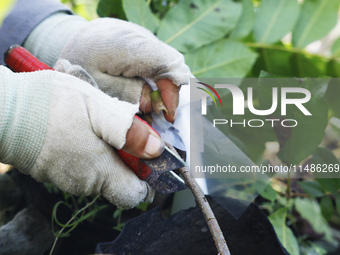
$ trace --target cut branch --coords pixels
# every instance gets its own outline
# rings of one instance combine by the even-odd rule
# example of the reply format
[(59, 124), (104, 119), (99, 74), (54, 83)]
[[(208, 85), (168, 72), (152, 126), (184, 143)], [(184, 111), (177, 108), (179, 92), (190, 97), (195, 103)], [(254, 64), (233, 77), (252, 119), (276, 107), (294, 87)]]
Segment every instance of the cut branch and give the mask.
[[(230, 255), (230, 251), (225, 240), (223, 233), (221, 230), (216, 218), (205, 196), (198, 185), (195, 179), (191, 176), (190, 171), (187, 167), (184, 167), (179, 169), (184, 179), (187, 186), (193, 194), (199, 206), (200, 207), (205, 218), (209, 229), (215, 243), (217, 249), (220, 255)], [(179, 156), (177, 152), (174, 147), (168, 144), (168, 146), (173, 152)]]

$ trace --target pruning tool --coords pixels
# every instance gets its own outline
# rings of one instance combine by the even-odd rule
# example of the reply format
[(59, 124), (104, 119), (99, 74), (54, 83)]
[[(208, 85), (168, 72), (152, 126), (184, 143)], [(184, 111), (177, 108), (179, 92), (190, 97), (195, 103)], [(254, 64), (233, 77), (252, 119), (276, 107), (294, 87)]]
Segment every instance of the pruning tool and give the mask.
[[(117, 150), (117, 153), (127, 166), (130, 167), (141, 180), (145, 180), (155, 190), (165, 195), (181, 190), (185, 189), (186, 187), (183, 180), (171, 170), (174, 170), (185, 166), (186, 164), (181, 158), (176, 155), (166, 146), (163, 152), (159, 157), (151, 159), (141, 159), (130, 154), (122, 150)], [(16, 72), (31, 72), (41, 70), (54, 70), (53, 68), (44, 63), (39, 60), (24, 48), (18, 45), (13, 45), (8, 49), (4, 55), (5, 62), (9, 68)], [(147, 122), (143, 121), (148, 125), (152, 128)], [(138, 116), (134, 117), (141, 120)]]

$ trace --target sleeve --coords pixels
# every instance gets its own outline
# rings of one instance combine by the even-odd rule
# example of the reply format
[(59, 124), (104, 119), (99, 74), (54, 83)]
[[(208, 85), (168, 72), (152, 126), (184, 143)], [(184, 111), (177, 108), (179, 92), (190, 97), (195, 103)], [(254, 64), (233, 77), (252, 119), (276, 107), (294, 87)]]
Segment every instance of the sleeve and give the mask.
[(72, 13), (66, 6), (59, 2), (55, 0), (17, 0), (15, 5), (9, 14), (4, 20), (0, 29), (0, 65), (5, 65), (3, 57), (4, 53), (11, 45), (16, 44), (22, 45), (26, 39), (32, 31), (39, 23), (52, 14), (59, 11), (63, 11), (72, 14)]

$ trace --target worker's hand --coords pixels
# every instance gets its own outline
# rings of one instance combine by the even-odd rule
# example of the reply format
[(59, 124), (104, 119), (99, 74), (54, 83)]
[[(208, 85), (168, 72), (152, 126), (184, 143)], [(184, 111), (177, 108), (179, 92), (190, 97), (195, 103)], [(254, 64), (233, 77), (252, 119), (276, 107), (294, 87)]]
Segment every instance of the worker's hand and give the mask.
[(165, 146), (156, 133), (143, 122), (133, 118), (134, 114), (138, 111), (138, 105), (120, 101), (116, 98), (112, 98), (87, 83), (72, 76), (54, 71), (42, 71), (30, 73), (14, 73), (4, 67), (0, 67), (0, 161), (14, 166), (23, 172), (32, 176), (39, 181), (50, 181), (63, 190), (76, 195), (102, 194), (110, 201), (121, 207), (132, 207), (143, 201), (148, 201), (152, 200), (154, 192), (146, 182), (142, 181), (128, 168), (124, 164), (116, 154), (114, 148), (123, 149), (135, 155), (148, 158), (158, 156)]
[[(164, 116), (168, 121), (173, 122), (175, 118), (175, 114), (179, 99), (179, 90), (181, 85), (189, 84), (190, 74), (189, 68), (185, 65), (183, 55), (173, 48), (160, 41), (148, 30), (136, 24), (112, 18), (101, 18), (89, 22), (85, 21), (70, 37), (63, 35), (74, 26), (72, 20), (78, 18), (64, 14), (64, 19), (59, 13), (59, 18), (51, 18), (37, 27), (28, 39), (25, 45), (32, 53), (45, 62), (44, 58), (52, 53), (56, 56), (69, 60), (72, 64), (76, 64), (81, 66), (90, 73), (97, 83), (101, 90), (110, 95), (132, 103), (140, 101), (140, 110), (147, 112), (151, 110), (150, 90), (145, 85), (142, 93), (142, 88), (145, 84), (144, 79), (153, 79), (156, 83), (169, 114)], [(58, 20), (58, 26), (53, 19)], [(54, 52), (57, 47), (58, 54)]]

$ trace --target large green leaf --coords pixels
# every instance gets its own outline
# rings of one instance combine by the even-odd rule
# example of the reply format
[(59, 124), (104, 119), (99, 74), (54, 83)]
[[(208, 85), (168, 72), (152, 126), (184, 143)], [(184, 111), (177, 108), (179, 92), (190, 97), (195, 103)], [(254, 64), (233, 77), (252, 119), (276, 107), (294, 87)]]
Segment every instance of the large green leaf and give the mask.
[(185, 0), (182, 1), (168, 12), (162, 20), (157, 34), (160, 39), (182, 52), (188, 52), (220, 39), (229, 33), (235, 26), (241, 14), (242, 7), (240, 3), (237, 3), (230, 0), (201, 0), (195, 1)]
[(335, 78), (340, 78), (340, 58), (336, 58), (338, 57), (330, 59), (330, 60), (327, 65), (326, 73), (326, 77), (327, 76)]
[[(242, 125), (234, 125), (231, 129), (231, 133), (235, 136), (242, 141), (247, 150), (247, 154), (255, 163), (262, 159), (263, 153), (266, 148), (265, 145), (266, 142), (275, 140), (275, 133), (269, 125), (265, 125), (261, 128), (257, 128), (251, 127), (247, 125), (245, 127)], [(247, 108), (244, 115), (233, 115), (231, 110), (222, 110), (225, 115), (223, 118), (227, 116), (232, 116), (232, 120), (237, 123), (241, 123), (246, 120), (247, 124), (250, 119), (260, 119), (265, 123), (265, 116), (259, 116), (252, 114)], [(250, 82), (246, 82), (250, 85), (247, 87), (253, 87), (253, 84), (250, 84), (252, 79), (246, 79)], [(230, 105), (233, 101), (233, 98), (229, 98)]]
[(259, 10), (256, 14), (254, 29), (254, 36), (256, 41), (263, 43), (273, 43), (279, 40), (292, 29), (298, 17), (299, 11), (299, 5), (297, 0), (279, 0), (275, 1), (269, 0), (263, 0), (260, 5)]
[(241, 16), (238, 21), (230, 36), (230, 38), (235, 39), (241, 39), (245, 37), (249, 34), (252, 29), (254, 25), (254, 8), (253, 4), (251, 0), (243, 0), (242, 3), (242, 12)]
[(321, 198), (320, 205), (323, 217), (327, 220), (330, 220), (334, 212), (334, 208), (332, 200), (329, 196), (325, 196)]
[[(318, 165), (322, 165), (320, 166), (327, 165), (327, 173), (321, 172), (313, 172), (316, 179), (324, 189), (332, 193), (335, 198), (336, 202), (336, 207), (339, 213), (340, 211), (340, 195), (338, 190), (340, 189), (340, 171), (335, 172), (334, 169), (337, 164), (339, 168), (339, 160), (335, 156), (332, 151), (326, 148), (319, 147), (313, 155), (311, 160), (311, 164)], [(330, 172), (330, 167), (332, 167), (334, 171)]]
[(286, 76), (288, 77), (293, 76), (294, 71), (292, 67), (289, 63), (292, 56), (292, 52), (287, 51), (283, 46), (277, 49), (274, 49), (264, 46), (256, 49), (259, 54), (259, 58), (253, 68), (255, 78), (258, 77), (262, 71), (266, 71), (266, 72), (282, 76)]
[(324, 239), (330, 242), (334, 241), (331, 230), (325, 219), (322, 214), (320, 205), (319, 204), (315, 199), (303, 198), (297, 198), (295, 201), (295, 207), (297, 211), (301, 216), (303, 218), (309, 222), (315, 231), (319, 233), (324, 234)]
[(241, 78), (246, 75), (252, 66), (256, 59), (257, 55), (247, 47), (241, 43), (226, 39), (223, 39), (217, 42), (201, 48), (198, 50), (185, 55), (186, 62), (194, 75), (198, 77), (213, 78), (219, 77), (230, 78)]
[[(266, 148), (264, 143), (275, 140), (275, 134), (268, 124), (263, 127), (259, 128), (253, 128), (248, 126), (244, 127), (241, 125), (239, 126), (235, 125), (232, 130), (232, 134), (237, 137), (243, 142), (247, 149), (249, 157), (255, 162), (258, 162), (259, 158), (260, 160)], [(247, 122), (252, 119), (254, 119), (254, 114), (249, 113), (246, 110), (245, 115), (239, 116), (234, 115), (232, 119), (236, 122), (242, 123), (244, 120)], [(257, 116), (256, 115), (255, 119), (262, 119), (265, 123), (265, 118)], [(231, 116), (233, 115), (228, 115)]]
[[(273, 86), (279, 88), (286, 87), (303, 87), (311, 92), (311, 99), (306, 103), (304, 103), (305, 108), (313, 115), (309, 116), (305, 116), (295, 105), (287, 105), (287, 113), (285, 116), (281, 115), (281, 107), (279, 106), (275, 112), (271, 116), (277, 119), (293, 119), (297, 121), (297, 126), (293, 127), (282, 127), (280, 124), (274, 127), (280, 146), (280, 151), (278, 155), (283, 162), (289, 164), (297, 164), (309, 156), (314, 153), (324, 136), (324, 132), (328, 122), (328, 107), (323, 97), (328, 84), (328, 79), (305, 79), (302, 83), (300, 80), (291, 78), (283, 78), (279, 79), (261, 79), (259, 90), (259, 101), (262, 109), (270, 109), (273, 100), (272, 91)], [(262, 74), (262, 77), (271, 78), (278, 78), (275, 76)], [(297, 95), (293, 96), (289, 95), (288, 98), (297, 98)]]
[[(296, 127), (292, 128), (289, 139), (285, 142), (279, 153), (279, 156), (284, 163), (297, 164), (309, 156), (315, 151), (322, 140), (328, 123), (328, 108), (327, 104), (323, 99), (324, 91), (317, 91), (317, 87), (321, 87), (327, 88), (327, 82), (318, 84), (312, 82), (311, 86), (304, 87), (311, 91), (312, 97), (310, 101), (304, 104), (307, 109), (311, 112), (312, 116), (304, 116), (301, 111), (296, 108), (290, 110), (286, 117), (294, 119), (299, 123)], [(312, 87), (316, 87), (314, 93)]]
[(314, 176), (324, 189), (329, 191), (334, 194), (338, 194), (338, 190), (340, 189), (340, 171), (335, 169), (335, 165), (339, 165), (337, 166), (338, 168), (340, 163), (339, 161), (336, 157), (333, 152), (326, 148), (322, 147), (318, 147), (311, 159), (311, 164), (316, 165), (327, 165), (326, 171), (316, 171), (314, 172)]
[(126, 18), (122, 5), (122, 0), (100, 0), (97, 7), (97, 14), (101, 17), (112, 17), (116, 18), (123, 19), (125, 20)]
[[(339, 101), (340, 93), (340, 79), (332, 79), (329, 85), (325, 95), (325, 99), (327, 102), (331, 111), (332, 116), (339, 118), (340, 118), (340, 99)], [(338, 70), (340, 76), (340, 64), (333, 63)]]
[(309, 54), (305, 52), (300, 52), (292, 54), (290, 61), (290, 64), (293, 71), (293, 76), (303, 78), (308, 77), (313, 78), (323, 77), (327, 68), (327, 60), (323, 57), (316, 55)]
[(325, 195), (325, 192), (321, 185), (317, 182), (313, 180), (305, 180), (307, 181), (302, 181), (298, 182), (299, 186), (307, 193), (313, 197), (321, 197)]
[(276, 198), (276, 194), (277, 194), (275, 190), (272, 188), (271, 184), (272, 183), (268, 184), (260, 194), (262, 197), (272, 202), (274, 202)]
[(337, 20), (337, 16), (339, 8), (339, 0), (308, 0), (303, 3), (298, 21), (293, 31), (292, 40), (293, 45), (298, 48), (303, 48), (310, 43), (319, 39), (325, 36), (336, 24)]
[(298, 255), (300, 254), (297, 240), (290, 228), (286, 226), (287, 209), (285, 208), (280, 208), (268, 217), (275, 230), (276, 233), (279, 239), (282, 244), (287, 250), (291, 255)]
[(311, 77), (316, 78), (325, 76), (326, 70), (328, 73), (326, 74), (336, 78), (336, 76), (328, 74), (332, 71), (334, 73), (333, 69), (340, 74), (340, 65), (329, 66), (329, 60), (322, 56), (316, 55), (300, 50), (295, 49), (285, 46), (280, 42), (274, 44), (250, 43), (246, 43), (246, 45), (257, 50), (259, 57), (253, 69), (256, 78), (261, 71), (264, 71), (281, 76), (292, 77)]
[(159, 20), (158, 19), (151, 11), (146, 1), (144, 0), (123, 0), (123, 8), (125, 12), (127, 19), (130, 21), (140, 25), (148, 29), (154, 33), (157, 29), (159, 24)]
[[(265, 144), (266, 142), (275, 140), (275, 133), (268, 124), (260, 128), (253, 128), (248, 126), (238, 125), (234, 125), (231, 127), (228, 125), (217, 125), (217, 127), (237, 145), (248, 157), (255, 162), (262, 160), (262, 154), (265, 149)], [(244, 115), (233, 115), (233, 96), (227, 89), (216, 89), (222, 100), (224, 106), (214, 107), (210, 107), (207, 115), (211, 122), (215, 119), (222, 119), (232, 117), (232, 121), (241, 123), (245, 120), (247, 122), (251, 119), (266, 119), (262, 116), (254, 116), (246, 107)], [(213, 84), (225, 84), (229, 82), (240, 87), (246, 94), (247, 87), (254, 87), (254, 79), (216, 79), (208, 78), (207, 82), (214, 80)], [(213, 110), (218, 108), (217, 112), (224, 113), (219, 115)], [(204, 78), (200, 78), (200, 81), (204, 82)]]

